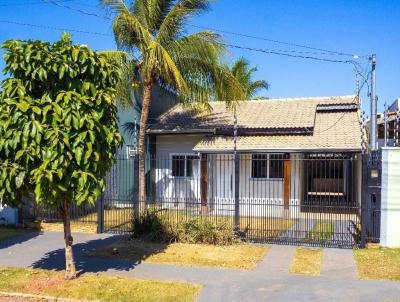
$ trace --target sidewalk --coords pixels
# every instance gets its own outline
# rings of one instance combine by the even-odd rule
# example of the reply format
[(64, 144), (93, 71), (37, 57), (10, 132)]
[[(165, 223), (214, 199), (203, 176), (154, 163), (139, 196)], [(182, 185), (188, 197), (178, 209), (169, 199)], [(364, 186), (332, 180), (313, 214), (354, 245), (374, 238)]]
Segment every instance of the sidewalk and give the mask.
[[(209, 302), (214, 301), (320, 301), (377, 301), (400, 300), (400, 282), (380, 281), (365, 281), (357, 279), (354, 262), (352, 264), (351, 250), (337, 250), (333, 249), (325, 250), (321, 276), (313, 277), (289, 275), (288, 270), (295, 248), (291, 246), (273, 246), (265, 258), (254, 271), (246, 271), (225, 269), (193, 267), (186, 267), (145, 263), (135, 264), (128, 261), (96, 259), (84, 256), (86, 252), (120, 239), (120, 236), (104, 234), (74, 234), (74, 247), (77, 269), (87, 272), (92, 272), (129, 277), (152, 279), (184, 281), (201, 284), (205, 287), (199, 296), (199, 301)], [(62, 234), (51, 232), (16, 240), (14, 245), (11, 241), (0, 243), (0, 266), (27, 267), (58, 270), (64, 270), (64, 255)]]

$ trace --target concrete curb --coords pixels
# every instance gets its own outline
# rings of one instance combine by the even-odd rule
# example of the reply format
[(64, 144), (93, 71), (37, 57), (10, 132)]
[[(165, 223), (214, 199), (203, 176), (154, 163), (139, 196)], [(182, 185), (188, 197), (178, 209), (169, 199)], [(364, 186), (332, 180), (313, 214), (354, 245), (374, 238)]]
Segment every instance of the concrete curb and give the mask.
[[(74, 299), (64, 298), (49, 296), (42, 295), (28, 294), (21, 293), (7, 292), (0, 291), (0, 296), (7, 297), (23, 298), (36, 299), (39, 301), (52, 302), (87, 302), (87, 300), (82, 300)], [(100, 300), (90, 300), (96, 302)]]

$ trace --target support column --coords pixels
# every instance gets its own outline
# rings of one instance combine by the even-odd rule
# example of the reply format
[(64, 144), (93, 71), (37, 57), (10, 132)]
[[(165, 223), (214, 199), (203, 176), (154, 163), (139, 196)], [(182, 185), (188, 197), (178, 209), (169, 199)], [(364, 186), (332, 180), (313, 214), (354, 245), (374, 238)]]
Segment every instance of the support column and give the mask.
[(283, 218), (287, 219), (290, 218), (290, 206), (289, 208), (290, 201), (290, 197), (291, 177), (291, 164), (290, 155), (285, 154), (284, 167), (283, 166), (284, 176), (284, 180), (283, 197), (284, 205), (283, 214)]
[(208, 213), (209, 210), (208, 205), (208, 185), (209, 181), (208, 172), (208, 165), (207, 154), (201, 154), (200, 165), (200, 176), (201, 174), (200, 185), (201, 205), (201, 213)]
[(384, 247), (400, 247), (400, 148), (393, 148), (387, 147), (382, 149), (382, 180), (381, 203), (381, 228), (380, 245)]

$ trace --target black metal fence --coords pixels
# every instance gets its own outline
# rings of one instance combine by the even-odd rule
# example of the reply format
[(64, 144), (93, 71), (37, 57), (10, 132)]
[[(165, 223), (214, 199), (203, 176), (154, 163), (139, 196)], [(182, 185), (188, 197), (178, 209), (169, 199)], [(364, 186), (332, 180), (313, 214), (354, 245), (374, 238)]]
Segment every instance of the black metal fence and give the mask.
[[(207, 219), (216, 223), (222, 223), (238, 232), (242, 238), (249, 241), (348, 247), (358, 244), (360, 235), (362, 159), (360, 155), (342, 153), (336, 154), (242, 154), (235, 157), (231, 154), (216, 154), (200, 155), (190, 153), (186, 154), (169, 154), (163, 157), (151, 157), (146, 160), (146, 208), (151, 208), (173, 225), (192, 220)], [(132, 157), (119, 158), (115, 167), (110, 173), (108, 180), (108, 187), (101, 201), (104, 210), (101, 218), (104, 231), (121, 232), (132, 230), (132, 223), (135, 211), (142, 212), (137, 196), (137, 157)]]
[[(176, 226), (187, 221), (207, 219), (216, 224), (222, 224), (235, 231), (245, 240), (250, 241), (324, 246), (351, 247), (361, 244), (361, 235), (365, 242), (379, 242), (380, 221), (380, 196), (371, 191), (377, 189), (375, 182), (380, 176), (380, 156), (344, 153), (316, 154), (240, 154), (235, 158), (233, 154), (216, 154), (200, 155), (188, 153), (186, 154), (170, 154), (166, 156), (150, 157), (146, 159), (146, 201), (140, 202), (138, 198), (138, 158), (134, 156), (119, 157), (107, 177), (107, 187), (96, 205), (84, 205), (71, 207), (71, 216), (75, 222), (98, 225), (97, 231), (123, 233), (132, 232), (134, 217), (143, 213), (144, 207), (156, 211), (164, 220)], [(39, 207), (36, 211), (36, 216), (47, 221), (61, 221), (60, 215), (53, 209), (47, 209)], [(377, 174), (378, 178), (370, 177)]]
[[(93, 205), (85, 203), (81, 205), (72, 204), (71, 208), (70, 217), (73, 222), (78, 222), (84, 224), (97, 224), (98, 219), (97, 218), (97, 205)], [(61, 222), (62, 218), (60, 210), (56, 208), (42, 205), (36, 205), (34, 208), (34, 216), (37, 220), (45, 222)]]

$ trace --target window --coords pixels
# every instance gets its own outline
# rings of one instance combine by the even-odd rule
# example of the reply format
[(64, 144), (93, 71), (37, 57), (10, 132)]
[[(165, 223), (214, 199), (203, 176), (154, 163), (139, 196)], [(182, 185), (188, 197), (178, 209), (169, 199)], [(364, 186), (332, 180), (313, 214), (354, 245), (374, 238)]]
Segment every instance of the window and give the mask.
[(172, 155), (171, 159), (172, 161), (172, 176), (175, 177), (193, 177), (194, 168), (196, 164), (198, 161), (199, 157), (195, 155)]
[(283, 154), (252, 154), (252, 163), (251, 178), (283, 178)]
[(269, 178), (283, 178), (283, 155), (281, 154), (271, 154), (269, 157)]
[(137, 153), (137, 149), (135, 145), (127, 145), (126, 147), (126, 151), (127, 157), (128, 159), (134, 157)]

